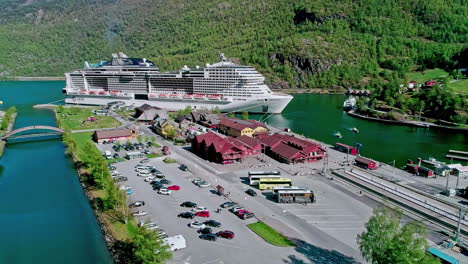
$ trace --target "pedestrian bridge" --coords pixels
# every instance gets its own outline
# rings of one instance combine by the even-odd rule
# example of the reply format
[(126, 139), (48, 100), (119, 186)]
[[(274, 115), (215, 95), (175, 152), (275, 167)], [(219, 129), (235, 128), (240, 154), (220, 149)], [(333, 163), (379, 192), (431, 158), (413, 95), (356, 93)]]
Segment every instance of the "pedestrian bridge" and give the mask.
[(46, 130), (55, 131), (54, 135), (55, 134), (60, 134), (64, 133), (64, 131), (58, 127), (46, 126), (38, 125), (40, 126), (29, 126), (17, 129), (14, 130), (7, 133), (0, 138), (2, 140), (8, 140), (9, 138), (26, 137), (37, 136), (41, 136), (42, 134), (46, 135), (47, 134), (52, 134), (50, 133), (42, 133), (44, 132), (38, 133), (24, 134), (18, 135), (19, 133), (27, 131), (42, 130)]

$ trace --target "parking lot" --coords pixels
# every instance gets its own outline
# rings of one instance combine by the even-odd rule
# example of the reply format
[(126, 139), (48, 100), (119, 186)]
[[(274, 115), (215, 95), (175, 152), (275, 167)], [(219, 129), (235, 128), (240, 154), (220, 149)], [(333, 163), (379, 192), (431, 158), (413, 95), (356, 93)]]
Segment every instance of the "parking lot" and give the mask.
[[(179, 169), (179, 164), (165, 164), (160, 157), (144, 164), (151, 164), (159, 170), (174, 184), (180, 186), (180, 191), (174, 191), (169, 195), (158, 194), (149, 183), (145, 182), (143, 177), (138, 177), (134, 167), (139, 164), (139, 160), (132, 160), (116, 164), (117, 170), (124, 176), (128, 177), (128, 181), (120, 183), (133, 188), (133, 194), (129, 195), (129, 203), (140, 200), (145, 201), (146, 205), (133, 210), (146, 210), (149, 216), (137, 217), (138, 221), (149, 221), (157, 223), (169, 236), (182, 234), (186, 238), (187, 248), (175, 252), (171, 263), (282, 263), (281, 259), (287, 260), (291, 258), (298, 259), (308, 259), (293, 248), (281, 248), (270, 245), (247, 228), (245, 224), (255, 222), (257, 219), (242, 220), (224, 208), (220, 214), (215, 212), (219, 205), (227, 201), (224, 197), (218, 196), (212, 187), (199, 188), (190, 181), (196, 177), (189, 171), (185, 172)], [(219, 228), (213, 228), (213, 232), (228, 230), (235, 232), (235, 238), (231, 240), (220, 238), (213, 242), (200, 239), (196, 229), (188, 227), (189, 223), (195, 220), (202, 221), (211, 219), (216, 220), (223, 225)], [(190, 208), (184, 208), (179, 205), (186, 201), (191, 201), (207, 208), (212, 215), (208, 218), (196, 217), (192, 220), (177, 217), (178, 213), (190, 211)], [(255, 208), (245, 204), (247, 208), (255, 213)], [(263, 197), (255, 197), (254, 199), (263, 199)]]

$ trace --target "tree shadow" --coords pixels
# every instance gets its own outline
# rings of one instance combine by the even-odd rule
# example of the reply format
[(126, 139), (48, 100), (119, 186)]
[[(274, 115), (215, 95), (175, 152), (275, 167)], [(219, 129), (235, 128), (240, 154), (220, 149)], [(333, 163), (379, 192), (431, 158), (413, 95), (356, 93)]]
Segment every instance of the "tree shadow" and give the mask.
[(307, 262), (299, 258), (295, 255), (289, 255), (288, 258), (290, 259), (283, 259), (283, 263), (290, 264), (356, 264), (361, 263), (352, 257), (344, 255), (336, 250), (331, 250), (320, 248), (301, 240), (297, 240), (291, 239), (296, 245), (295, 250), (299, 253), (305, 256), (309, 262)]

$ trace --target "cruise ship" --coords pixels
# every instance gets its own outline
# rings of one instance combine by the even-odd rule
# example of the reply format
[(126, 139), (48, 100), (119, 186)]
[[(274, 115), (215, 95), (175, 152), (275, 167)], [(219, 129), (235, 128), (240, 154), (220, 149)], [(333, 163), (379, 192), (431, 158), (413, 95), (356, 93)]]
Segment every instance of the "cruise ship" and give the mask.
[(86, 62), (84, 69), (66, 73), (66, 87), (62, 90), (67, 96), (65, 102), (69, 104), (96, 105), (106, 105), (112, 102), (121, 101), (128, 105), (138, 106), (146, 104), (169, 110), (180, 110), (190, 106), (194, 109), (202, 109), (213, 110), (218, 108), (223, 112), (235, 112), (266, 113), (276, 114), (281, 113), (293, 97), (282, 93), (272, 92), (265, 83), (265, 78), (254, 68), (250, 66), (241, 66), (227, 60), (224, 54), (220, 54), (220, 62), (211, 65), (207, 64), (203, 67), (190, 68), (186, 66), (175, 72), (160, 72), (157, 66), (152, 62), (143, 58), (128, 58), (124, 53), (112, 54), (111, 60), (92, 65)]

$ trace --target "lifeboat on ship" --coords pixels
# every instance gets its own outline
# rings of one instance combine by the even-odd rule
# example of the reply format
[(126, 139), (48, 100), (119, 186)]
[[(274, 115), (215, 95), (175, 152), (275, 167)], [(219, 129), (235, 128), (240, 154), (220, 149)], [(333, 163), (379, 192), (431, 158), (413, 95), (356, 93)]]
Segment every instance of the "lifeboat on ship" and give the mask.
[(161, 93), (157, 96), (159, 96), (159, 98), (167, 98), (167, 94)]
[(148, 94), (148, 97), (151, 98), (155, 98), (158, 96), (156, 94), (152, 93)]
[(220, 95), (216, 95), (212, 94), (214, 95), (209, 95), (208, 98), (210, 100), (220, 100)]
[(195, 94), (194, 98), (195, 96), (195, 99), (199, 99), (204, 100), (206, 98), (205, 95), (201, 94)]
[(107, 93), (106, 91), (105, 91), (100, 91), (98, 94), (103, 96), (108, 94)]
[(96, 95), (97, 93), (97, 91), (89, 91), (89, 94), (92, 95)]
[(180, 97), (180, 95), (175, 93), (173, 94), (172, 95), (171, 93), (170, 98), (172, 98), (176, 99)]
[(88, 94), (88, 91), (84, 89), (82, 91), (81, 89), (79, 93), (82, 94)]
[(193, 99), (193, 94), (184, 94), (183, 97), (183, 99)]

